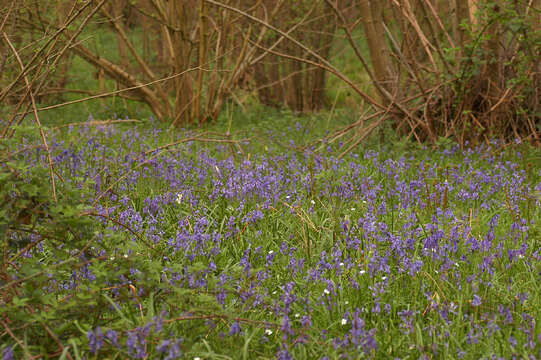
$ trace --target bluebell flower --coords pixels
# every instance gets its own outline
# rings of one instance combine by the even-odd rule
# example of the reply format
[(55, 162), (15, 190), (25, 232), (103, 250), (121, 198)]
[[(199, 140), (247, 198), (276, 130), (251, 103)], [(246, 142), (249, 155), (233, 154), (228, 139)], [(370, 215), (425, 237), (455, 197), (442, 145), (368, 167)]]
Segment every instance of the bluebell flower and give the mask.
[(241, 327), (238, 321), (234, 321), (230, 328), (229, 334), (230, 336), (240, 334), (242, 331)]
[(95, 354), (103, 347), (104, 334), (102, 332), (100, 327), (99, 326), (94, 330), (96, 331), (89, 330), (87, 333), (87, 337), (89, 341), (89, 344), (91, 352)]
[(2, 352), (2, 360), (14, 360), (14, 352), (11, 346), (7, 346), (9, 347), (4, 348)]

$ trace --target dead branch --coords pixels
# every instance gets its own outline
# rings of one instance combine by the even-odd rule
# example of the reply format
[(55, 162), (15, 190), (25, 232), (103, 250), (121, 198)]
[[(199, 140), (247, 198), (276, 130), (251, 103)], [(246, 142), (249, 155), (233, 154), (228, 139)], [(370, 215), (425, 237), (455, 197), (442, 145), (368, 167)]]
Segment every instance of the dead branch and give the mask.
[[(51, 155), (47, 140), (40, 121), (35, 101), (30, 83), (27, 76), (25, 74), (24, 79), (25, 83), (28, 89), (28, 92), (30, 96), (35, 119), (39, 129), (43, 144), (47, 153), (47, 158), (49, 166), (53, 198), (56, 203), (58, 201), (56, 193), (56, 186), (55, 177)], [(3, 35), (4, 39), (10, 48), (17, 60), (17, 61), (23, 73), (25, 67), (19, 55), (16, 50), (13, 46), (6, 33), (4, 31)]]

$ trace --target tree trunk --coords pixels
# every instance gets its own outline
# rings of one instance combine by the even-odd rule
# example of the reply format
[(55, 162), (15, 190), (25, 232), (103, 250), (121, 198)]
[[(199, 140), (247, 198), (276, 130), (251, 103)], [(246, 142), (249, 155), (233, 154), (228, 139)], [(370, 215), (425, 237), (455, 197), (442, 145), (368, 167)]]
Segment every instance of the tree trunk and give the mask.
[[(126, 5), (126, 0), (116, 0), (109, 3), (110, 7), (111, 7), (110, 12), (113, 16), (114, 20), (119, 27), (124, 28), (125, 22), (123, 15), (123, 11)], [(120, 63), (123, 68), (127, 69), (129, 63), (128, 50), (125, 43), (119, 34), (117, 32), (117, 45), (120, 59)]]
[[(502, 128), (504, 120), (502, 116), (504, 111), (503, 110), (504, 105), (496, 106), (500, 99), (502, 92), (503, 80), (502, 67), (503, 63), (502, 54), (502, 49), (500, 45), (500, 35), (501, 27), (498, 21), (492, 21), (487, 30), (489, 38), (487, 42), (486, 57), (486, 67), (484, 72), (488, 87), (487, 92), (489, 111), (489, 122), (488, 127), (494, 136), (500, 135), (504, 129)], [(492, 16), (498, 16), (501, 11), (500, 0), (495, 0), (491, 5)]]
[(98, 69), (103, 69), (104, 72), (113, 79), (127, 87), (139, 87), (133, 91), (146, 103), (147, 103), (159, 119), (164, 119), (168, 114), (167, 104), (163, 104), (155, 92), (148, 87), (142, 86), (143, 84), (132, 75), (128, 73), (122, 68), (106, 59), (95, 54), (90, 50), (81, 44), (80, 43), (71, 47), (73, 51)]
[(456, 0), (456, 6), (455, 4), (456, 12), (456, 27), (457, 25), (456, 34), (457, 38), (455, 39), (456, 43), (459, 47), (463, 49), (466, 44), (471, 40), (469, 33), (471, 27), (470, 0)]
[[(381, 9), (378, 5), (378, 1), (359, 0), (360, 15), (364, 26), (365, 34), (368, 44), (375, 79), (381, 87), (391, 94), (393, 92), (391, 60), (388, 46), (386, 40), (382, 22)], [(389, 102), (385, 95), (380, 94), (382, 103), (386, 104)]]
[[(179, 74), (189, 69), (191, 64), (190, 61), (193, 49), (190, 37), (190, 33), (193, 17), (190, 13), (191, 5), (183, 1), (169, 1), (168, 5), (167, 16), (168, 21), (174, 29), (169, 28), (172, 43), (170, 51), (173, 62), (174, 73)], [(192, 111), (193, 91), (191, 74), (187, 73), (175, 78), (175, 106), (174, 123), (178, 126), (183, 126), (190, 123), (194, 120)]]

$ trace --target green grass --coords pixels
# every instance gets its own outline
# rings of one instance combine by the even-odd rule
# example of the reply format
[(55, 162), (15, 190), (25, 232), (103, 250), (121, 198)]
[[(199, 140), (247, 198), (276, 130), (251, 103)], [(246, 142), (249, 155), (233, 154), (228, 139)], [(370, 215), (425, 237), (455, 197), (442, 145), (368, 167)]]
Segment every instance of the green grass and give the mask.
[[(537, 355), (541, 345), (538, 339), (541, 302), (539, 244), (541, 214), (539, 203), (531, 194), (541, 180), (538, 164), (539, 150), (522, 145), (501, 152), (499, 147), (462, 153), (451, 144), (444, 150), (420, 149), (406, 143), (394, 148), (381, 143), (378, 155), (375, 139), (338, 162), (339, 145), (318, 154), (300, 153), (282, 144), (308, 144), (324, 130), (325, 116), (309, 120), (288, 115), (254, 113), (234, 128), (234, 138), (252, 137), (239, 154), (227, 146), (196, 142), (171, 149), (142, 167), (125, 159), (187, 135), (163, 127), (157, 136), (149, 125), (121, 125), (106, 129), (77, 127), (57, 133), (55, 156), (60, 156), (56, 168), (65, 181), (57, 183), (63, 209), (51, 213), (51, 220), (33, 224), (39, 233), (48, 233), (61, 223), (81, 234), (83, 243), (79, 246), (69, 235), (63, 248), (50, 239), (17, 264), (26, 270), (9, 269), (12, 276), (35, 276), (19, 288), (18, 301), (11, 300), (2, 313), (12, 321), (16, 337), (28, 339), (24, 348), (32, 354), (52, 354), (58, 346), (39, 324), (48, 324), (70, 353), (97, 359), (137, 357), (128, 343), (145, 341), (144, 352), (150, 358), (165, 357), (173, 348), (160, 356), (161, 341), (178, 339), (184, 358), (223, 359), (275, 358), (285, 347), (294, 358), (436, 358), (467, 359)], [(111, 209), (111, 220), (80, 223), (71, 214), (75, 193), (87, 204), (123, 174), (131, 174), (98, 202), (95, 212)], [(357, 311), (364, 324), (360, 341), (374, 338), (378, 347), (365, 353), (354, 344), (339, 344), (352, 329), (352, 315)], [(120, 347), (105, 338), (96, 355), (88, 332), (97, 330), (118, 332)], [(434, 253), (423, 248), (428, 238), (439, 231), (443, 234)], [(253, 188), (252, 182), (274, 176), (284, 176), (263, 194), (264, 182)], [(53, 265), (64, 258), (84, 265), (86, 258), (95, 259), (100, 253), (105, 255), (87, 266)], [(21, 301), (49, 312), (29, 318)], [(70, 255), (88, 241), (91, 247), (83, 259)], [(285, 338), (284, 315), (288, 315), (293, 333)], [(41, 182), (43, 200), (51, 201), (46, 180)], [(402, 182), (418, 191), (408, 200)], [(289, 268), (292, 259), (305, 262), (296, 272)], [(241, 325), (242, 334), (229, 335), (236, 321)], [(13, 338), (4, 333), (0, 343), (14, 345)], [(464, 199), (461, 191), (479, 194), (479, 198)], [(423, 261), (411, 274), (407, 263)], [(226, 121), (207, 130), (223, 132)], [(284, 125), (268, 135), (270, 124)], [(163, 329), (156, 327), (156, 315), (163, 320)], [(492, 232), (490, 222), (496, 214), (499, 218)], [(263, 218), (247, 220), (258, 210)], [(21, 346), (14, 346), (15, 353), (23, 357)], [(489, 245), (481, 244), (486, 237), (494, 236)], [(304, 186), (307, 175), (313, 180), (311, 186)], [(519, 251), (511, 262), (508, 251)], [(515, 228), (522, 218), (527, 228)], [(272, 250), (275, 257), (271, 265), (267, 258)], [(446, 193), (442, 187), (447, 183), (453, 187)], [(301, 320), (310, 315), (310, 327)], [(48, 178), (45, 167), (39, 179)], [(224, 293), (223, 305), (218, 301), (220, 292)], [(484, 261), (492, 264), (481, 272)], [(291, 300), (287, 313), (283, 308)], [(45, 267), (47, 274), (38, 274)]]

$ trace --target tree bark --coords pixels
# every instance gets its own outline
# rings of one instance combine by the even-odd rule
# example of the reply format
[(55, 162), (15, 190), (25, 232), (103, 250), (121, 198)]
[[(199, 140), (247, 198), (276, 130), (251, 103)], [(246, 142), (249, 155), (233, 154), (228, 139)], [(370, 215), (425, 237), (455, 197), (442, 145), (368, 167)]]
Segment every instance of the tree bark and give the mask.
[[(489, 37), (487, 42), (486, 61), (486, 68), (484, 73), (487, 80), (487, 88), (488, 105), (490, 106), (489, 115), (489, 122), (488, 126), (491, 131), (496, 130), (496, 134), (490, 135), (498, 135), (501, 129), (501, 123), (504, 104), (494, 107), (498, 102), (502, 93), (503, 80), (503, 76), (502, 72), (503, 68), (502, 49), (500, 45), (500, 32), (501, 28), (499, 21), (493, 20), (486, 31)], [(501, 11), (500, 0), (494, 0), (491, 6), (492, 16), (497, 17)]]
[(457, 37), (455, 40), (458, 46), (463, 49), (466, 44), (472, 39), (469, 34), (469, 30), (471, 27), (470, 0), (456, 0), (456, 6), (455, 4), (456, 12), (456, 20), (457, 28), (456, 33)]
[[(365, 0), (359, 0), (359, 6), (361, 19), (363, 23), (370, 54), (375, 79), (383, 89), (393, 94), (392, 71), (389, 49), (387, 44), (383, 27), (381, 13), (381, 9), (378, 5), (378, 0), (373, 1)], [(379, 95), (383, 104), (388, 104), (387, 98), (382, 94)]]
[(128, 87), (141, 86), (133, 92), (150, 106), (152, 110), (159, 119), (163, 119), (168, 115), (167, 108), (159, 99), (155, 92), (145, 86), (136, 78), (117, 65), (104, 58), (100, 57), (84, 46), (79, 43), (72, 47), (73, 51), (98, 69), (102, 69), (106, 74), (120, 83)]

